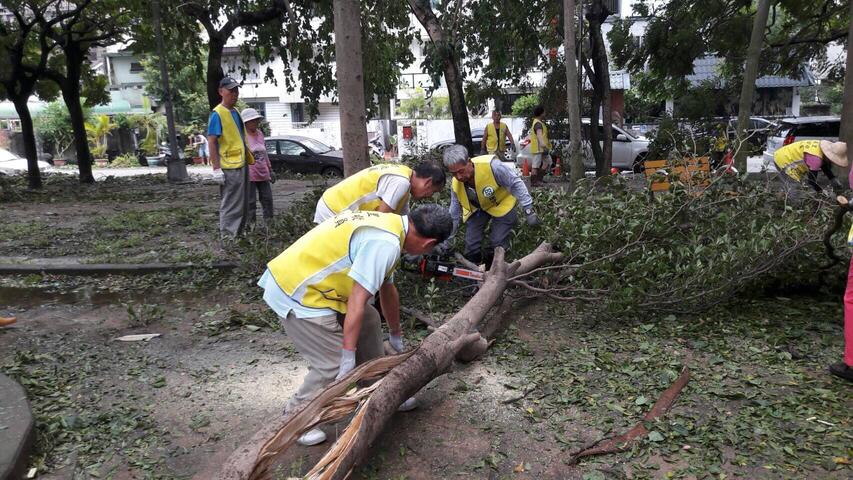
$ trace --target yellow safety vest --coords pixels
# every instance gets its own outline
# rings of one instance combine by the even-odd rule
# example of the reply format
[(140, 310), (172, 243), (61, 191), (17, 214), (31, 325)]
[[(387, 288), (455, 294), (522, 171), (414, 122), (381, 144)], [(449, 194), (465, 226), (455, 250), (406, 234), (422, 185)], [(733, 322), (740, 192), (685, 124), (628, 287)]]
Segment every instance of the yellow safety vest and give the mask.
[(804, 160), (804, 155), (808, 153), (822, 158), (822, 152), (819, 144), (819, 140), (804, 140), (795, 142), (777, 149), (774, 154), (774, 162), (778, 170), (784, 173), (796, 181), (800, 181), (807, 175), (809, 170)]
[[(352, 264), (350, 254), (350, 242), (353, 235), (359, 228), (372, 227), (386, 231), (398, 237), (402, 248), (405, 237), (402, 217), (392, 213), (368, 212), (345, 212), (319, 224), (295, 242), (278, 256), (269, 262), (267, 266), (279, 287), (294, 300), (307, 307), (316, 308), (329, 308), (341, 313), (346, 313), (348, 299), (352, 292), (354, 280), (348, 276)], [(396, 268), (396, 264), (385, 273), (387, 279)]]
[(497, 132), (493, 122), (489, 122), (486, 127), (485, 130), (487, 136), (486, 145), (487, 151), (491, 153), (498, 151), (503, 152), (507, 148), (504, 139), (505, 132), (507, 129), (506, 123), (500, 122), (498, 131)]
[(537, 124), (540, 124), (542, 128), (542, 135), (544, 142), (544, 147), (550, 150), (552, 147), (551, 143), (548, 137), (548, 130), (546, 125), (540, 119), (533, 119), (531, 126), (529, 137), (530, 141), (530, 149), (531, 153), (536, 154), (541, 153), (542, 149), (540, 148), (538, 138), (535, 131)]
[[(346, 210), (376, 211), (382, 201), (377, 194), (378, 183), (383, 175), (396, 175), (410, 180), (412, 175), (412, 169), (404, 165), (386, 164), (380, 164), (362, 170), (340, 182), (336, 185), (326, 190), (322, 196), (322, 200), (330, 210), (336, 214)], [(398, 205), (390, 205), (396, 213), (400, 214), (410, 198), (408, 192), (400, 201)]]
[(246, 161), (251, 165), (255, 163), (254, 158), (246, 146), (237, 125), (234, 120), (230, 110), (219, 104), (213, 110), (219, 115), (222, 126), (222, 135), (218, 137), (218, 148), (220, 156), (220, 165), (222, 169), (237, 169), (243, 167)]
[[(474, 165), (474, 179), (477, 198), (481, 208), (492, 217), (502, 217), (511, 211), (516, 206), (516, 200), (509, 190), (498, 185), (491, 168), (491, 161), (495, 155), (483, 155), (470, 159)], [(454, 178), (452, 182), (452, 188), (463, 210), (463, 221), (467, 221), (468, 217), (478, 209), (470, 204), (466, 191), (465, 184)]]

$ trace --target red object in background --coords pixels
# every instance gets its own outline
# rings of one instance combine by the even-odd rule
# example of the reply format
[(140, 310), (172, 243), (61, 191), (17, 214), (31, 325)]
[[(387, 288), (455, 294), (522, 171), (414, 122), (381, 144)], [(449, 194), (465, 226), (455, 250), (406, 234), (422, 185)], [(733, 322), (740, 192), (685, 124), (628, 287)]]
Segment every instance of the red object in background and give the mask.
[(794, 143), (795, 139), (795, 137), (793, 134), (788, 134), (783, 142), (783, 146), (785, 146)]
[(558, 20), (556, 16), (555, 16), (550, 19), (550, 25), (555, 26), (557, 25)]
[(556, 59), (557, 55), (557, 48), (550, 48), (549, 51), (549, 57), (552, 59)]
[(522, 166), (522, 176), (525, 177), (529, 177), (530, 175), (530, 167), (529, 160), (525, 159)]
[(733, 169), (734, 162), (732, 150), (728, 150), (723, 158), (723, 164), (727, 166), (725, 173), (733, 173), (737, 172)]
[(611, 173), (612, 175), (616, 175), (619, 174), (619, 169), (615, 167), (611, 168)]
[(402, 132), (403, 134), (403, 139), (410, 140), (413, 138), (413, 130), (412, 126), (403, 126)]
[(555, 161), (555, 166), (552, 173), (555, 176), (560, 176), (562, 175), (561, 166), (561, 158), (556, 156)]

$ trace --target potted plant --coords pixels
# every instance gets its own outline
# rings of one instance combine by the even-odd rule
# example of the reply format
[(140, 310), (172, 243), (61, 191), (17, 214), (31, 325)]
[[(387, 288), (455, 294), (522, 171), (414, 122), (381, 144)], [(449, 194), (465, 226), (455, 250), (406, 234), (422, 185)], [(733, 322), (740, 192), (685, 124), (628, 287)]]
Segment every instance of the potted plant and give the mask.
[(144, 140), (140, 143), (140, 148), (147, 162), (149, 167), (162, 166), (163, 159), (159, 151), (159, 134), (165, 121), (165, 117), (155, 112), (150, 114), (135, 116), (134, 121), (138, 128), (146, 130)]
[(86, 121), (85, 126), (90, 145), (92, 155), (94, 156), (97, 167), (106, 167), (108, 164), (108, 159), (106, 158), (107, 142), (107, 135), (118, 126), (111, 122), (110, 118), (106, 115), (100, 115), (91, 123)]

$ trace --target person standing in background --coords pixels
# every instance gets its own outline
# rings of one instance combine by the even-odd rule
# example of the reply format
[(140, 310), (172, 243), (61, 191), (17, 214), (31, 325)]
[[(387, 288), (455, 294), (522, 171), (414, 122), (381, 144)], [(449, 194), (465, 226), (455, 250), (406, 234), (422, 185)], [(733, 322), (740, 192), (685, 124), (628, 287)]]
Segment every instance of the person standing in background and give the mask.
[(264, 226), (268, 226), (273, 217), (273, 199), (271, 187), (272, 180), (271, 165), (267, 154), (264, 135), (258, 126), (263, 118), (254, 108), (246, 108), (240, 113), (246, 130), (246, 143), (255, 160), (254, 164), (249, 166), (248, 201), (246, 223), (249, 227), (254, 225), (256, 217), (256, 199), (259, 199), (262, 207)]

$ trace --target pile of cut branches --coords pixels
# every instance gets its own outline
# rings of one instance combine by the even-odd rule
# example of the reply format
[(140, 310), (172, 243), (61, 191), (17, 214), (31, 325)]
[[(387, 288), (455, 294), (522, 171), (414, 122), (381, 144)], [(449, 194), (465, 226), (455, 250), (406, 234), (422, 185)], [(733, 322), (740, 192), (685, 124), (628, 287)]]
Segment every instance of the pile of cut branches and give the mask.
[[(586, 185), (571, 193), (554, 190), (539, 190), (534, 201), (543, 220), (544, 238), (566, 255), (564, 261), (510, 280), (536, 294), (559, 300), (592, 304), (601, 315), (644, 316), (671, 313), (697, 312), (744, 295), (814, 287), (828, 280), (837, 282), (845, 280), (843, 260), (827, 267), (828, 260), (822, 241), (824, 233), (832, 222), (835, 201), (805, 193), (795, 200), (785, 196), (772, 182), (746, 181), (731, 182), (721, 177), (697, 196), (682, 190), (653, 197), (618, 180), (603, 190), (595, 185)], [(514, 240), (513, 251), (525, 251), (543, 239), (543, 231), (523, 230)], [(842, 234), (834, 237), (837, 247), (845, 240)]]

